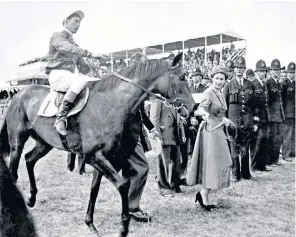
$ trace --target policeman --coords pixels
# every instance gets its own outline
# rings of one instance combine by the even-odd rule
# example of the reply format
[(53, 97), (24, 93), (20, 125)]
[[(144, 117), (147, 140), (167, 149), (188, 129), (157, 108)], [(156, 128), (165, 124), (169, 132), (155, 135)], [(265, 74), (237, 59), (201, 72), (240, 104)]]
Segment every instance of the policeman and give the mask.
[(268, 97), (268, 108), (270, 116), (270, 120), (269, 129), (270, 129), (268, 141), (269, 147), (268, 151), (269, 151), (268, 159), (267, 164), (272, 166), (276, 165), (280, 165), (279, 160), (280, 149), (281, 143), (281, 134), (280, 130), (281, 128), (281, 124), (285, 119), (282, 101), (282, 85), (279, 83), (281, 70), (283, 69), (278, 59), (274, 59), (271, 63), (270, 70), (270, 78), (266, 82), (266, 86)]
[(287, 79), (282, 82), (283, 94), (282, 92), (283, 100), (283, 105), (285, 116), (285, 120), (283, 123), (282, 129), (283, 134), (282, 153), (283, 160), (287, 161), (291, 161), (291, 157), (295, 157), (295, 64), (296, 63), (292, 62), (288, 64), (287, 71)]
[(235, 79), (234, 68), (234, 64), (233, 60), (229, 59), (231, 60), (227, 60), (226, 63), (225, 63), (228, 70), (228, 77), (227, 81), (231, 81), (234, 77)]
[(258, 115), (259, 119), (258, 129), (251, 141), (251, 169), (255, 174), (259, 174), (263, 171), (271, 171), (272, 169), (266, 165), (268, 152), (268, 143), (267, 143), (269, 127), (269, 112), (267, 107), (268, 105), (268, 100), (267, 93), (265, 85), (266, 78), (266, 74), (268, 70), (265, 61), (259, 60), (256, 64), (255, 77), (253, 81), (253, 84), (255, 88), (254, 99), (254, 107), (255, 111)]
[(252, 120), (259, 120), (259, 118), (255, 117), (254, 110), (254, 104), (253, 97), (255, 90), (254, 85), (250, 81), (243, 78), (243, 74), (245, 70), (246, 66), (245, 59), (241, 56), (236, 58), (234, 63), (235, 77), (229, 82), (227, 82), (223, 90), (224, 97), (227, 103), (228, 110), (227, 113), (227, 117), (234, 122), (237, 128), (237, 138), (231, 144), (231, 154), (233, 162), (232, 173), (232, 181), (235, 182), (239, 181), (242, 178), (247, 179), (251, 178), (249, 167), (249, 150), (251, 137), (251, 133), (253, 129), (254, 121)]

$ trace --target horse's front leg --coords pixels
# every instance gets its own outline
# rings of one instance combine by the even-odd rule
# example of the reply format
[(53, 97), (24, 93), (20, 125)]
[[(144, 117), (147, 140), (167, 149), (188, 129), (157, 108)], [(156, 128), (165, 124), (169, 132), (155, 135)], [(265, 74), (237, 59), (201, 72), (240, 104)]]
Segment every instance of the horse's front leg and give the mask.
[(125, 237), (128, 235), (129, 229), (130, 217), (129, 212), (128, 197), (128, 193), (130, 184), (129, 180), (124, 181), (120, 176), (116, 170), (109, 161), (102, 153), (101, 151), (98, 151), (95, 156), (95, 158), (91, 163), (92, 166), (96, 169), (102, 172), (102, 173), (116, 188), (119, 192), (121, 196), (122, 201), (122, 205), (121, 224), (119, 236), (121, 237)]
[(98, 194), (98, 193), (100, 186), (102, 175), (102, 173), (96, 169), (94, 169), (92, 182), (90, 195), (88, 207), (87, 212), (85, 219), (85, 222), (88, 227), (90, 231), (90, 232), (95, 234), (98, 233), (98, 232), (93, 223), (93, 217), (95, 205)]
[(67, 159), (67, 166), (68, 170), (72, 172), (74, 170), (75, 166), (75, 162), (76, 154), (71, 152), (68, 152)]
[(86, 173), (85, 168), (85, 159), (83, 155), (78, 155), (78, 164), (79, 174), (82, 175)]

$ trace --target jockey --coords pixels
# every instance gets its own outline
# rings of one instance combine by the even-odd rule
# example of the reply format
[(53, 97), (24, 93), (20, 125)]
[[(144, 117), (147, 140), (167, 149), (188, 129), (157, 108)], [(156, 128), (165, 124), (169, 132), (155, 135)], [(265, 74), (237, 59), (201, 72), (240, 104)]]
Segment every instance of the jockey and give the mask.
[(48, 59), (48, 63), (46, 68), (46, 72), (49, 76), (49, 83), (52, 90), (62, 92), (66, 92), (62, 103), (59, 109), (56, 120), (54, 125), (58, 133), (64, 136), (67, 135), (66, 129), (67, 125), (67, 114), (73, 106), (73, 104), (79, 94), (85, 86), (88, 81), (98, 80), (97, 78), (93, 78), (82, 74), (75, 74), (75, 68), (81, 68), (81, 65), (85, 64), (82, 59), (82, 57), (104, 58), (103, 54), (94, 54), (79, 47), (74, 41), (72, 37), (79, 29), (81, 20), (85, 17), (83, 11), (76, 11), (69, 15), (63, 22), (64, 29), (60, 32), (54, 32), (50, 40)]

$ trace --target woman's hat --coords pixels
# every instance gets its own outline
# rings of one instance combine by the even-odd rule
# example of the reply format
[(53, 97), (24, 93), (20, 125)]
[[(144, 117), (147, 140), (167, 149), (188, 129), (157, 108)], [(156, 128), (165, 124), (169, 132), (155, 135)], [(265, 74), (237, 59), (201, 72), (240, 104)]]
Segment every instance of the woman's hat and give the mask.
[(225, 75), (225, 79), (229, 78), (228, 77), (228, 69), (224, 67), (220, 66), (218, 66), (214, 67), (211, 71), (211, 78), (213, 78), (215, 74), (221, 73)]

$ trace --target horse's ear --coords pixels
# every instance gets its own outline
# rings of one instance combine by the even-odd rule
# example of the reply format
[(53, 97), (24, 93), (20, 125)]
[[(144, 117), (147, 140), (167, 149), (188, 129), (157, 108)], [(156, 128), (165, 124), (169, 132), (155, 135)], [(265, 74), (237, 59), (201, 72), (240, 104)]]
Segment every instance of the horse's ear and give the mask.
[(173, 67), (177, 65), (180, 61), (182, 57), (183, 53), (182, 52), (180, 53), (174, 58), (172, 63), (171, 66)]

